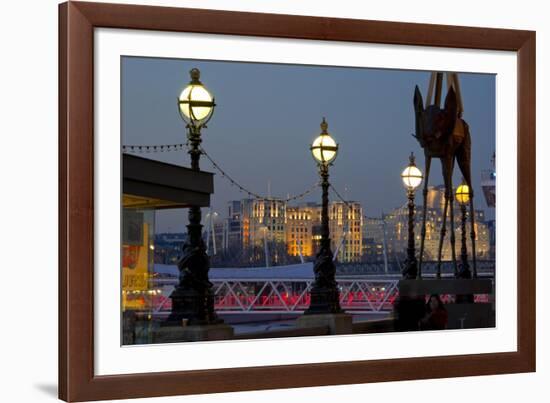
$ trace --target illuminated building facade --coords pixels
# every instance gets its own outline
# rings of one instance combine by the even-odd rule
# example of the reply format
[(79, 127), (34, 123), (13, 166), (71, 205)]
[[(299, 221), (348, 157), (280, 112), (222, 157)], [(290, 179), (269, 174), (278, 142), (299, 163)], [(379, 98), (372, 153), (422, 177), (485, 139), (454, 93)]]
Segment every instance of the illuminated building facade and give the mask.
[(298, 256), (309, 257), (314, 255), (314, 236), (320, 240), (320, 234), (314, 234), (314, 227), (319, 227), (314, 223), (317, 223), (317, 218), (320, 213), (320, 207), (314, 204), (308, 205), (287, 207), (287, 223), (286, 227), (287, 233), (287, 253), (292, 256)]
[[(424, 260), (437, 260), (444, 205), (444, 186), (435, 186), (428, 189), (427, 201), (426, 234), (424, 248)], [(386, 224), (386, 238), (388, 249), (392, 249), (398, 256), (406, 251), (408, 236), (407, 228), (408, 212), (405, 206), (383, 216)], [(490, 233), (483, 210), (475, 210), (476, 252), (478, 259), (487, 259), (491, 258)], [(455, 221), (454, 225), (456, 242), (455, 249), (457, 258), (460, 250), (459, 240), (461, 239), (460, 227), (461, 213), (460, 208), (455, 202), (454, 211)], [(448, 212), (447, 233), (442, 250), (442, 260), (450, 261), (452, 257), (450, 241), (450, 212)], [(422, 206), (417, 206), (415, 213), (415, 233), (417, 253), (419, 253), (422, 215)], [(470, 222), (468, 221), (466, 227), (469, 245)]]
[[(331, 247), (339, 262), (360, 262), (363, 252), (363, 242), (362, 231), (363, 227), (362, 208), (360, 204), (356, 202), (345, 203), (341, 202), (329, 202), (329, 225), (331, 241)], [(319, 249), (321, 217), (321, 206), (313, 203), (308, 203), (287, 208), (287, 250), (289, 255), (296, 256), (310, 257), (315, 255)]]
[(339, 262), (358, 262), (361, 260), (363, 251), (363, 239), (362, 235), (363, 219), (363, 212), (361, 204), (357, 202), (331, 202), (329, 205), (329, 224), (331, 241), (334, 254)]
[(287, 209), (286, 202), (282, 200), (272, 199), (243, 199), (241, 202), (241, 228), (242, 244), (244, 248), (263, 245), (265, 241), (280, 243), (286, 243), (286, 221)]

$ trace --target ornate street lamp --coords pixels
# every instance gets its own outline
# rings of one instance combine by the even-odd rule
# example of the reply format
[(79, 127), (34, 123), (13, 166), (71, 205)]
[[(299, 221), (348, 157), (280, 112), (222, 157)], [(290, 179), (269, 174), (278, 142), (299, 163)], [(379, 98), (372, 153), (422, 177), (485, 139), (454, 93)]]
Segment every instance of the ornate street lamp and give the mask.
[[(461, 210), (461, 260), (459, 268), (459, 272), (457, 274), (457, 278), (465, 278), (467, 279), (472, 278), (472, 274), (469, 269), (467, 249), (466, 240), (466, 230), (467, 210), (466, 208), (470, 201), (470, 189), (468, 185), (463, 181), (461, 185), (457, 187), (455, 195), (456, 201), (459, 203)], [(474, 278), (477, 277), (477, 272), (476, 274), (474, 270)]]
[(329, 167), (336, 158), (338, 150), (338, 146), (327, 131), (328, 125), (324, 117), (321, 124), (321, 134), (315, 139), (310, 148), (313, 156), (318, 165), (321, 178), (322, 196), (321, 227), (321, 234), (320, 249), (317, 254), (314, 266), (314, 271), (315, 279), (310, 294), (311, 296), (310, 305), (304, 314), (326, 314), (339, 313), (343, 312), (340, 306), (339, 299), (339, 292), (335, 278), (336, 269), (333, 259), (333, 255), (330, 245), (330, 241), (328, 207)]
[[(212, 290), (212, 283), (208, 280), (209, 262), (205, 244), (202, 238), (201, 209), (197, 206), (191, 206), (188, 213), (187, 239), (182, 248), (182, 255), (178, 263), (180, 274), (180, 282), (170, 297), (172, 301), (172, 311), (166, 322), (167, 325), (181, 325), (184, 318), (188, 325), (201, 325), (221, 323), (214, 310), (214, 294)], [(178, 109), (182, 118), (186, 123), (188, 143), (192, 170), (200, 171), (199, 167), (201, 136), (201, 131), (213, 115), (215, 104), (212, 96), (200, 81), (200, 71), (194, 67), (190, 72), (191, 80), (178, 97)]]
[(414, 212), (415, 206), (414, 202), (415, 192), (422, 182), (423, 178), (422, 172), (416, 167), (414, 154), (411, 152), (409, 159), (409, 165), (404, 170), (401, 175), (403, 183), (407, 191), (408, 201), (408, 238), (407, 257), (403, 271), (404, 278), (409, 279), (421, 278), (421, 274), (418, 270), (417, 260), (415, 254), (414, 223)]

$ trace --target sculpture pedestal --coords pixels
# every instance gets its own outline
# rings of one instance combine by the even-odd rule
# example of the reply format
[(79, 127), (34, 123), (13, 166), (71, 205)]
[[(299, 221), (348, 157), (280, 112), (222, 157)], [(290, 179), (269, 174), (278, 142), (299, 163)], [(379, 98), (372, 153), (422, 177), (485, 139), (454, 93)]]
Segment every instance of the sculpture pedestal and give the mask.
[(203, 325), (179, 326), (162, 326), (154, 332), (153, 339), (153, 343), (171, 343), (197, 341), (208, 341), (232, 339), (234, 335), (234, 331), (232, 327), (226, 324), (222, 323), (221, 324)]
[(426, 301), (425, 296), (400, 296), (396, 300), (393, 307), (394, 327), (395, 331), (416, 331), (420, 330), (419, 322), (426, 315)]
[(298, 318), (295, 325), (299, 328), (327, 326), (329, 329), (330, 334), (350, 334), (353, 332), (352, 319), (352, 315), (345, 313), (333, 313), (329, 314), (305, 314)]
[(495, 317), (494, 308), (491, 303), (474, 303), (473, 295), (478, 294), (486, 294), (494, 297), (493, 285), (491, 279), (475, 279), (459, 278), (457, 279), (432, 279), (414, 280), (410, 279), (400, 280), (398, 286), (400, 296), (394, 305), (395, 327), (397, 331), (408, 331), (419, 330), (418, 322), (425, 314), (425, 305), (428, 297), (433, 294), (442, 295), (448, 294), (457, 296), (457, 303), (444, 304), (448, 314), (448, 320), (447, 329), (495, 327)]

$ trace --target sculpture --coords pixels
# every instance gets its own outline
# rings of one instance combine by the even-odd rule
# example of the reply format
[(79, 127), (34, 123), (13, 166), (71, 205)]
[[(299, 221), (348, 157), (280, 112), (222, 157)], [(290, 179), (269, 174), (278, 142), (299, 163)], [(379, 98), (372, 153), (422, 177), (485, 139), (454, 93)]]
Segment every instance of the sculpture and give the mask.
[[(458, 105), (457, 95), (453, 86), (449, 85), (443, 109), (440, 108), (437, 94), (435, 104), (424, 106), (422, 95), (418, 87), (415, 88), (414, 101), (416, 132), (413, 136), (417, 139), (424, 151), (425, 159), (425, 178), (423, 192), (424, 203), (423, 204), (421, 238), (418, 277), (420, 279), (426, 232), (427, 193), (431, 161), (433, 157), (441, 160), (445, 191), (443, 217), (438, 252), (437, 277), (441, 278), (441, 261), (442, 249), (446, 231), (447, 212), (450, 205), (450, 219), (451, 233), (450, 237), (452, 258), (455, 276), (462, 277), (457, 267), (455, 245), (453, 197), (454, 193), (452, 181), (455, 159), (464, 179), (470, 190), (470, 203), (469, 201), (471, 227), (470, 236), (472, 244), (473, 268), (474, 277), (476, 277), (475, 220), (473, 202), (473, 193), (471, 179), (471, 138), (468, 124), (461, 117), (462, 112)], [(441, 88), (441, 73), (438, 73), (438, 80), (436, 94)], [(454, 76), (455, 85), (459, 82)]]

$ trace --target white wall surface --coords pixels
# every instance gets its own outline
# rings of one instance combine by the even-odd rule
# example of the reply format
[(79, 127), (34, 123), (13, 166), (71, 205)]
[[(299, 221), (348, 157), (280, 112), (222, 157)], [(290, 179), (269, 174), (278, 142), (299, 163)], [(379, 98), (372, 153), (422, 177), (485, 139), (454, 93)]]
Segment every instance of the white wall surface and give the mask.
[[(57, 359), (57, 0), (26, 0), (0, 3), (0, 182), (0, 245), (1, 257), (0, 298), (2, 311), (0, 322), (0, 401), (37, 403), (56, 400)], [(550, 16), (544, 1), (479, 1), (462, 0), (454, 3), (438, 1), (392, 1), (378, 2), (301, 0), (226, 1), (220, 0), (110, 1), (115, 2), (340, 17), (537, 30), (537, 88), (538, 178), (537, 307), (538, 371), (534, 374), (511, 375), (313, 388), (150, 399), (143, 401), (197, 403), (214, 401), (221, 403), (270, 402), (322, 402), (345, 401), (372, 402), (405, 400), (409, 402), (442, 401), (446, 402), (515, 401), (547, 402), (550, 363), (548, 299), (544, 296), (544, 284), (550, 284), (544, 253), (550, 238), (544, 229), (548, 224), (548, 196), (546, 175), (550, 162), (542, 153), (550, 147), (550, 126), (546, 118), (550, 107), (547, 73), (550, 69)]]

